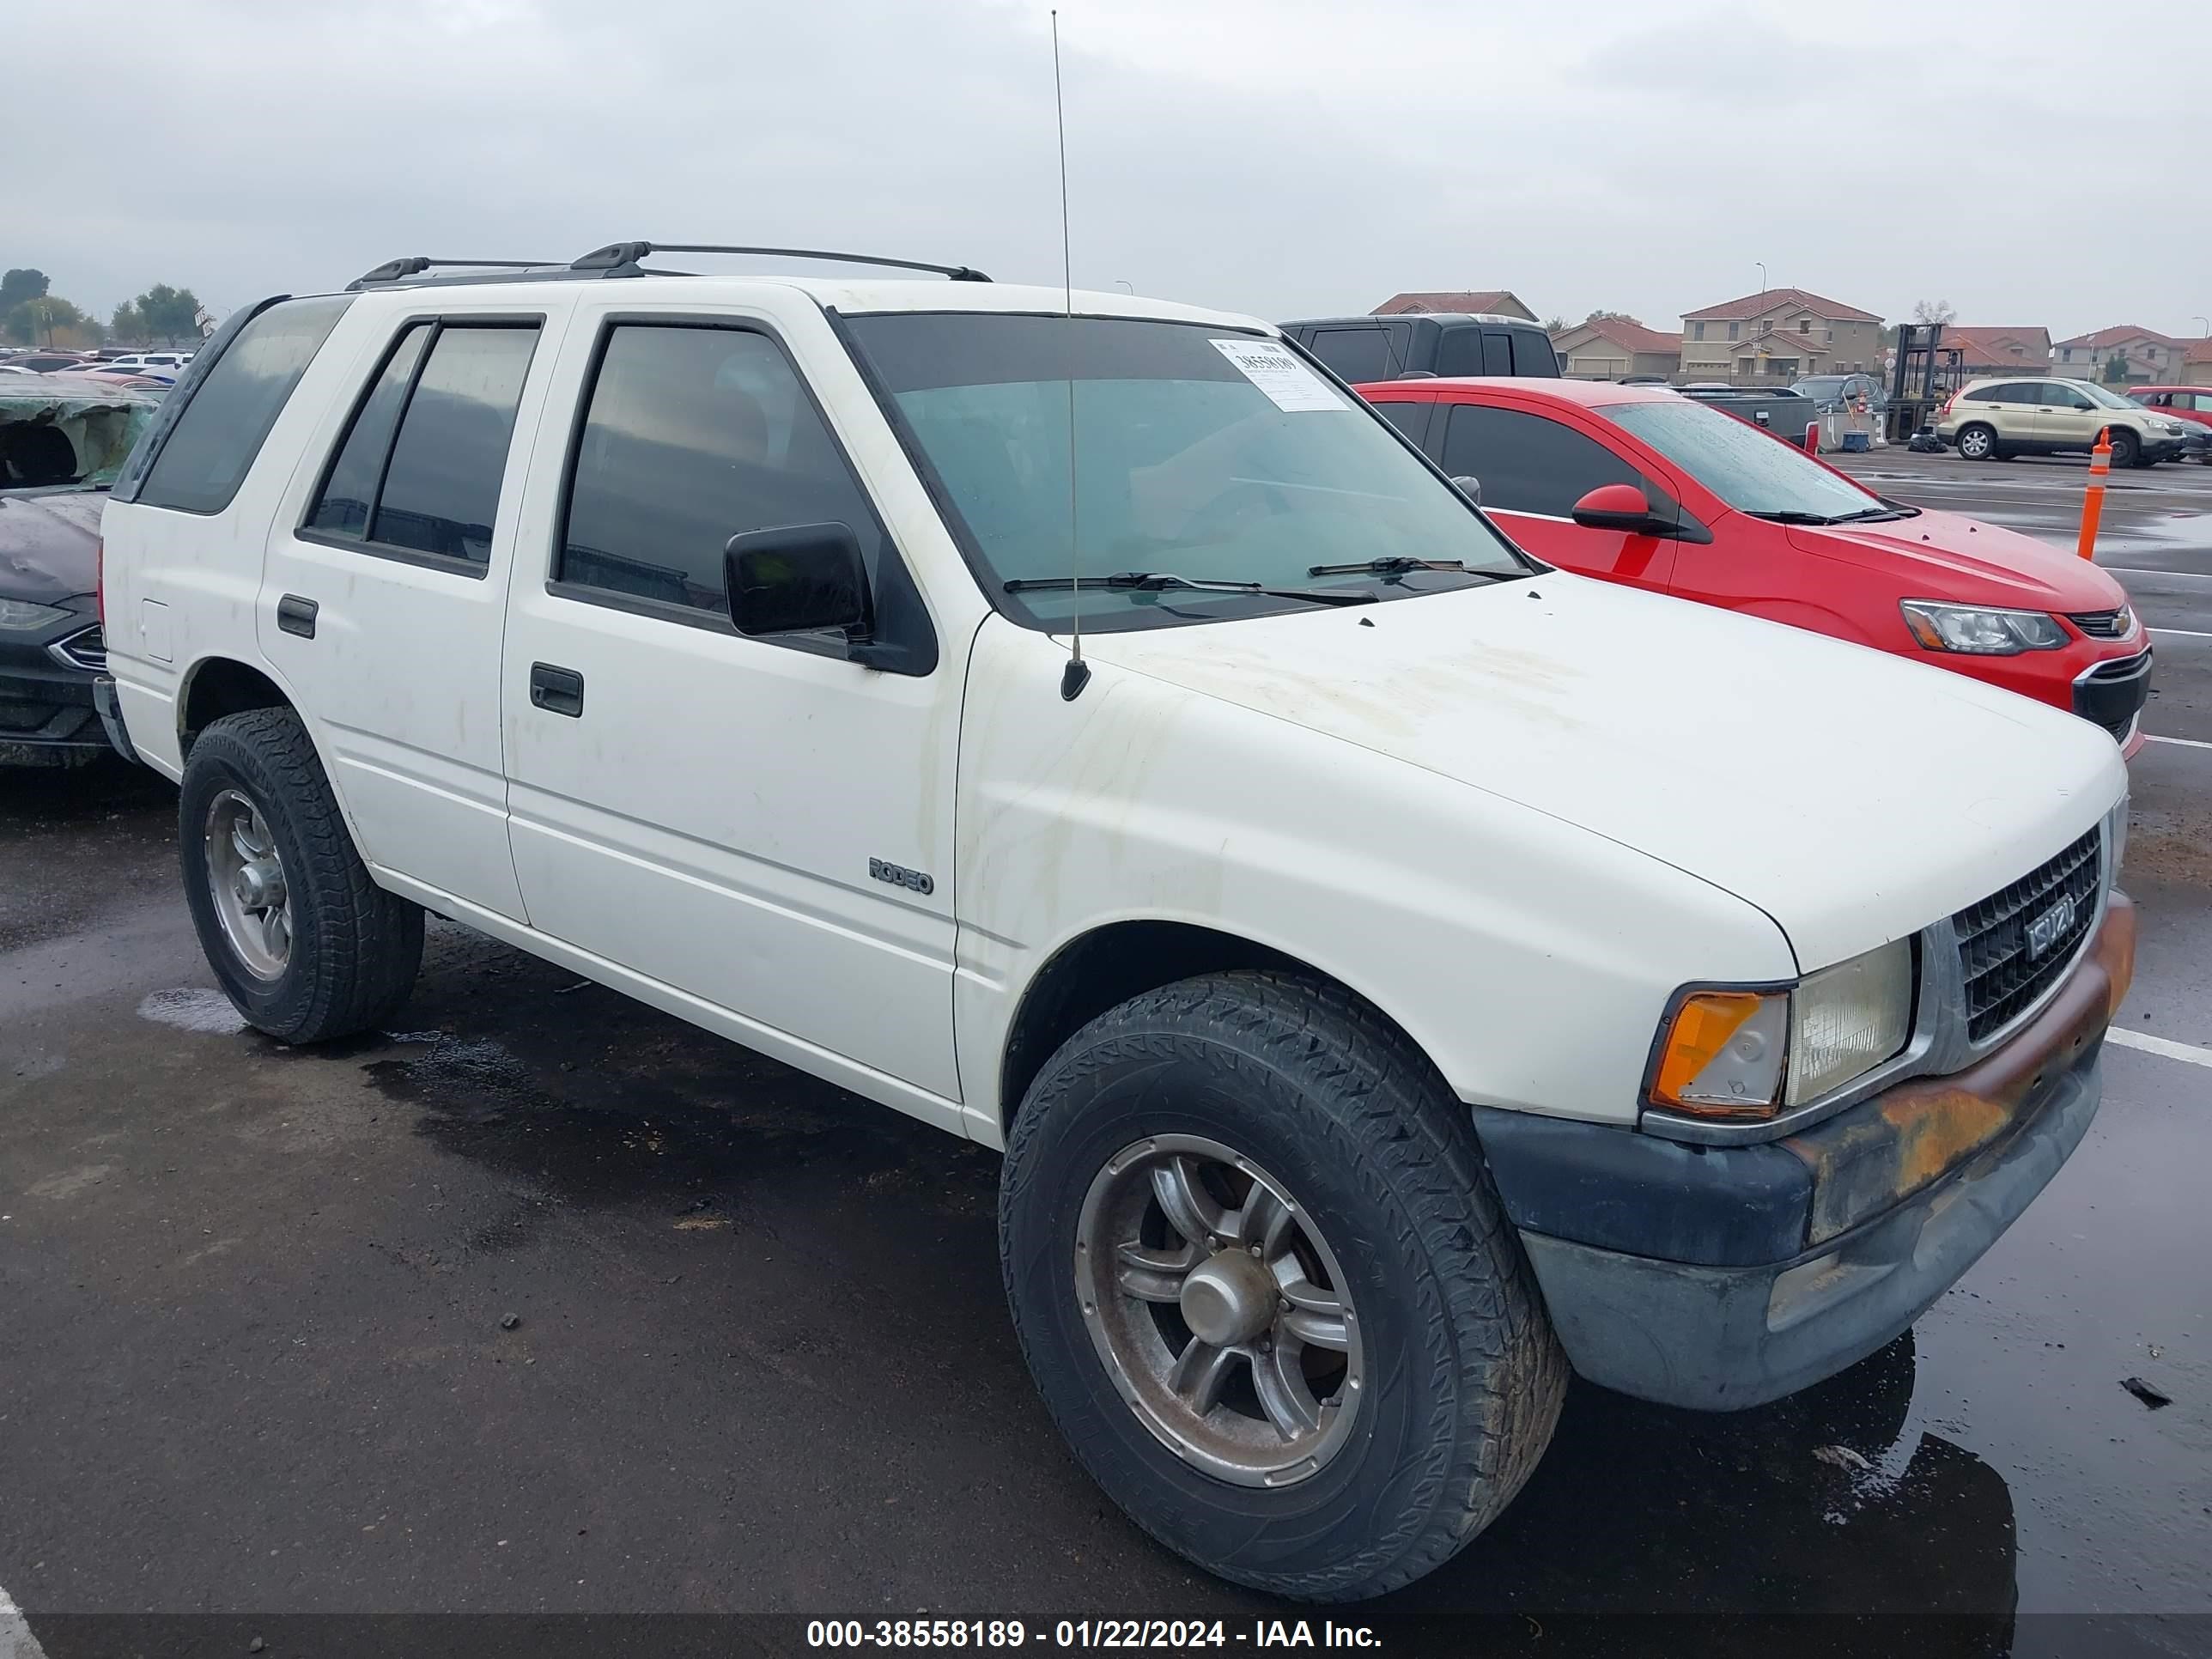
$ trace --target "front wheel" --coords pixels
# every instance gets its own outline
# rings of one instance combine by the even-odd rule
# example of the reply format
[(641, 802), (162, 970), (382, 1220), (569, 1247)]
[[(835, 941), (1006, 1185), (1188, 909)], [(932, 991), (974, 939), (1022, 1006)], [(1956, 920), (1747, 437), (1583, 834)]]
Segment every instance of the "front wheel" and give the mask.
[(1318, 1601), (1362, 1598), (1409, 1583), (1448, 1559), (1500, 1513), (1534, 1469), (1555, 1425), (1567, 1374), (1522, 1252), (1488, 1182), (1465, 1113), (1424, 1058), (1372, 1012), (1339, 989), (1273, 975), (1240, 972), (1188, 981), (1137, 998), (1091, 1022), (1046, 1064), (1024, 1102), (1008, 1148), (1000, 1216), (1003, 1270), (1022, 1346), (1048, 1408), (1091, 1476), (1142, 1528), (1206, 1570), (1272, 1592)]
[(2137, 465), (2141, 451), (2140, 441), (2134, 433), (2121, 428), (2112, 431), (2110, 435), (2111, 453), (2110, 466), (2115, 470), (2130, 468)]

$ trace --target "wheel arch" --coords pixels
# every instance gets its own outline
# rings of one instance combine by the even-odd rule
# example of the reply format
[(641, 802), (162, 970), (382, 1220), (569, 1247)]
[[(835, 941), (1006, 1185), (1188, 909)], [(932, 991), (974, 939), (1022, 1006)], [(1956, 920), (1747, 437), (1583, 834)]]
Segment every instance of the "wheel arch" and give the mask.
[(234, 657), (213, 653), (193, 663), (182, 679), (175, 705), (180, 758), (187, 758), (198, 734), (216, 720), (261, 708), (283, 707), (300, 712), (296, 701), (264, 668)]
[[(1135, 917), (1101, 922), (1066, 941), (1050, 954), (1024, 987), (999, 1050), (997, 1122), (1002, 1138), (1010, 1132), (1028, 1088), (1054, 1052), (1089, 1021), (1127, 1000), (1183, 979), (1241, 969), (1265, 969), (1339, 987), (1368, 1007), (1427, 1060), (1427, 1052), (1407, 1028), (1362, 988), (1336, 974), (1249, 936), (1173, 919)], [(1441, 1087), (1443, 1073), (1428, 1060)]]

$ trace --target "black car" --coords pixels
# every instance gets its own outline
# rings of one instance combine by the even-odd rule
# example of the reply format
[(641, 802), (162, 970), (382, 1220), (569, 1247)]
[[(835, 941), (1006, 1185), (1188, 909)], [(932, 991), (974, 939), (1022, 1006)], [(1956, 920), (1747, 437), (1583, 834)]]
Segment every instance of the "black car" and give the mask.
[(57, 375), (0, 378), (0, 764), (73, 765), (93, 760), (111, 748), (93, 700), (93, 680), (106, 665), (96, 598), (100, 524), (109, 484), (159, 406), (158, 394), (100, 380)]
[(1560, 378), (1560, 369), (1553, 345), (1541, 326), (1522, 319), (1492, 314), (1425, 313), (1300, 319), (1280, 324), (1284, 333), (1345, 380), (1356, 384), (1419, 376), (1504, 376)]

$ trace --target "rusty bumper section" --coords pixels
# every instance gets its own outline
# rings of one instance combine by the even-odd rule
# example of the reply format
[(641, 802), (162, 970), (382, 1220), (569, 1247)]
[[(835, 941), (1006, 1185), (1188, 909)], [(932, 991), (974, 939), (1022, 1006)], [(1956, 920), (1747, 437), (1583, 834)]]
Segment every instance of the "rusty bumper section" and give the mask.
[(2014, 1037), (1963, 1072), (1896, 1085), (1802, 1134), (1764, 1146), (1693, 1149), (1628, 1131), (1477, 1109), (1476, 1124), (1508, 1212), (1518, 1228), (1564, 1346), (1583, 1376), (1640, 1397), (1698, 1409), (1737, 1409), (1778, 1398), (1847, 1367), (1899, 1334), (1989, 1248), (2049, 1181), (2085, 1134), (2100, 1103), (2101, 1037), (2131, 981), (2136, 927), (2132, 904), (2114, 893), (2094, 940), (2055, 997)]

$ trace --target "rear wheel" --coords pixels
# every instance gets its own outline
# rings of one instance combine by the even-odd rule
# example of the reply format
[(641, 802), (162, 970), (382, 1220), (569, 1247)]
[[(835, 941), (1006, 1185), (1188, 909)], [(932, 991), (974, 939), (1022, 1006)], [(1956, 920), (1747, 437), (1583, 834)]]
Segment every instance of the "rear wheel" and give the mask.
[(1956, 446), (1961, 459), (1978, 461), (1994, 459), (1996, 451), (1996, 436), (1994, 428), (1981, 423), (1974, 423), (1960, 428), (1956, 439)]
[(380, 1023), (406, 999), (417, 972), (422, 945), (422, 912), (375, 885), (356, 853), (309, 737), (294, 711), (267, 708), (228, 717), (210, 724), (192, 744), (180, 789), (179, 845), (186, 896), (204, 952), (222, 987), (250, 1024), (287, 1043), (308, 1043), (356, 1033)]
[(1412, 1581), (1451, 1557), (1502, 1510), (1533, 1470), (1556, 1421), (1567, 1371), (1516, 1237), (1500, 1212), (1462, 1106), (1402, 1036), (1342, 990), (1273, 974), (1237, 973), (1182, 981), (1114, 1008), (1071, 1038), (1038, 1074), (1010, 1139), (1000, 1212), (1002, 1263), (1018, 1334), (1041, 1393), (1075, 1453), (1109, 1495), (1153, 1536), (1212, 1572), (1278, 1594), (1327, 1601), (1371, 1595)]

